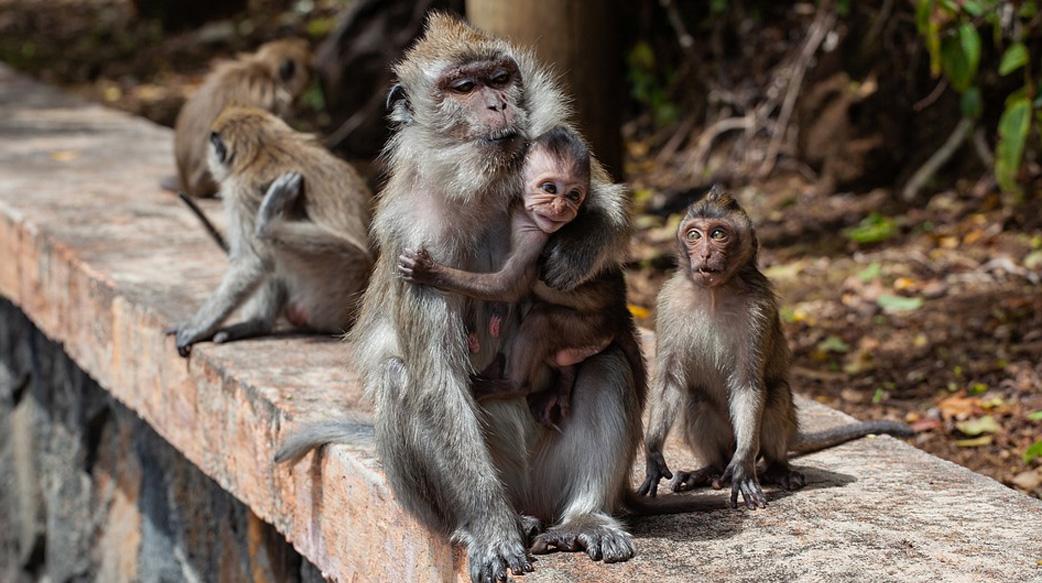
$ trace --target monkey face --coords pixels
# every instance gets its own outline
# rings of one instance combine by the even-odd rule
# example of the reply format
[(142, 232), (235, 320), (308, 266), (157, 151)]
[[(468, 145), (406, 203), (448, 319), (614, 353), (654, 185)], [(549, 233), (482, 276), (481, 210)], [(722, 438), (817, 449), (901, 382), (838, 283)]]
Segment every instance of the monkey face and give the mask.
[(703, 287), (715, 287), (728, 282), (736, 271), (747, 259), (745, 250), (748, 246), (743, 232), (731, 221), (724, 219), (694, 218), (681, 223), (678, 233), (679, 243), (687, 258), (689, 272), (693, 282)]
[(435, 99), (445, 116), (441, 119), (452, 120), (447, 133), (463, 141), (478, 141), (494, 149), (509, 150), (518, 150), (523, 143), (522, 114), (518, 107), (521, 96), (521, 76), (518, 66), (512, 58), (504, 57), (499, 59), (474, 61), (455, 66), (451, 66), (441, 73), (435, 85)]
[(555, 158), (542, 150), (536, 149), (529, 153), (524, 176), (526, 188), (524, 195), (525, 208), (539, 229), (546, 233), (554, 233), (576, 217), (589, 189), (589, 178), (577, 175), (575, 165), (571, 161)]

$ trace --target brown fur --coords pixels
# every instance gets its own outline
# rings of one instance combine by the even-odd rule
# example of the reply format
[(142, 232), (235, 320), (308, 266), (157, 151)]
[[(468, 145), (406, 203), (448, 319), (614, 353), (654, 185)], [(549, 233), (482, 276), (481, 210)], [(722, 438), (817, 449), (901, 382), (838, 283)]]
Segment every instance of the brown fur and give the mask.
[[(261, 109), (233, 107), (224, 111), (211, 127), (221, 148), (211, 144), (210, 167), (219, 183), (229, 226), (229, 268), (221, 285), (193, 317), (177, 330), (177, 346), (186, 355), (193, 343), (212, 338), (217, 342), (267, 333), (282, 309), (292, 324), (316, 332), (343, 332), (353, 323), (358, 296), (365, 287), (372, 259), (367, 240), (371, 198), (363, 180), (350, 165), (329, 153), (312, 136), (291, 130), (282, 120)], [(232, 311), (248, 300), (245, 323), (221, 331), (217, 328)]]
[[(265, 43), (255, 53), (241, 55), (235, 60), (218, 64), (206, 78), (199, 90), (189, 98), (180, 111), (175, 127), (175, 155), (181, 187), (194, 197), (210, 197), (217, 193), (217, 184), (210, 175), (207, 163), (208, 139), (211, 125), (221, 112), (229, 106), (253, 106), (272, 112), (279, 116), (288, 114), (293, 101), (307, 88), (310, 78), (310, 50), (306, 41), (299, 39), (287, 39)], [(292, 75), (284, 79), (282, 73), (287, 66), (292, 67)]]

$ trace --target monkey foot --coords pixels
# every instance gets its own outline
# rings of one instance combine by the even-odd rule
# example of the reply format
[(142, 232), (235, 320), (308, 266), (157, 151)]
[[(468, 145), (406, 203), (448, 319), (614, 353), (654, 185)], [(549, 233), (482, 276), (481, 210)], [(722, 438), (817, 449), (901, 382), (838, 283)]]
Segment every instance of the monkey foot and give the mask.
[(789, 491), (796, 490), (803, 488), (806, 483), (805, 476), (801, 473), (792, 469), (786, 464), (769, 464), (762, 475), (762, 482), (779, 486)]
[(719, 489), (719, 485), (721, 477), (719, 468), (711, 466), (707, 466), (689, 472), (685, 471), (678, 471), (675, 476), (670, 486), (674, 492), (683, 492), (698, 488), (712, 485)]
[(493, 583), (508, 580), (508, 569), (515, 575), (520, 575), (533, 571), (529, 556), (523, 545), (518, 542), (506, 541), (493, 543), (481, 542), (476, 540), (468, 545), (468, 556), (472, 583)]
[(580, 520), (553, 527), (536, 536), (531, 548), (532, 554), (545, 554), (556, 551), (576, 552), (583, 551), (593, 560), (602, 560), (606, 563), (626, 561), (633, 557), (635, 552), (631, 536), (619, 527), (608, 524), (590, 524)]
[(526, 543), (531, 544), (536, 536), (546, 530), (541, 520), (533, 516), (523, 514), (519, 516), (519, 523), (523, 536), (525, 537)]
[(568, 415), (570, 411), (570, 397), (562, 396), (559, 391), (546, 390), (529, 396), (529, 406), (537, 422), (546, 427), (561, 432), (560, 426)]

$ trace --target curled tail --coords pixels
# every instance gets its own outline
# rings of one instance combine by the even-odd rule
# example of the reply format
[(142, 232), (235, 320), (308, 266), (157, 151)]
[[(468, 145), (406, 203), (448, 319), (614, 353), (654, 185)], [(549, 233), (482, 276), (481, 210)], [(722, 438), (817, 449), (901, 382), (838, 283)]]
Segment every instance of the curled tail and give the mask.
[(295, 463), (313, 449), (329, 444), (362, 445), (372, 444), (374, 440), (374, 426), (371, 420), (359, 418), (355, 419), (342, 419), (321, 421), (305, 425), (290, 435), (282, 444), (276, 453), (274, 460), (277, 464), (288, 463)]
[(796, 455), (804, 455), (825, 449), (872, 434), (887, 434), (900, 437), (909, 437), (915, 434), (909, 425), (901, 422), (886, 420), (853, 423), (817, 432), (799, 434), (796, 443), (791, 447), (791, 452)]
[(229, 247), (224, 238), (193, 199), (181, 190), (178, 194), (178, 196), (195, 216), (199, 219), (207, 233), (226, 254), (229, 252)]

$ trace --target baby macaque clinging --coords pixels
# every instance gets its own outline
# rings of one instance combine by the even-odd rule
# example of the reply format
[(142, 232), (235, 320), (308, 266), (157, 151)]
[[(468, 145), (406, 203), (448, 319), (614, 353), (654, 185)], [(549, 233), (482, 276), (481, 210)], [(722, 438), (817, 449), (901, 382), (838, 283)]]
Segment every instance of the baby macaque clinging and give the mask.
[[(792, 490), (804, 486), (805, 476), (789, 468), (789, 453), (809, 453), (874, 433), (912, 434), (907, 424), (887, 421), (862, 422), (811, 434), (801, 434), (789, 379), (791, 357), (779, 320), (777, 301), (768, 279), (757, 268), (757, 241), (752, 222), (735, 199), (715, 186), (703, 199), (691, 205), (678, 229), (678, 269), (659, 294), (657, 317), (657, 371), (646, 438), (646, 478), (638, 493), (655, 496), (660, 478), (674, 478), (662, 455), (662, 445), (680, 411), (687, 444), (705, 465), (693, 471), (678, 472), (673, 484), (674, 492), (731, 481), (731, 506), (737, 506), (739, 492), (748, 508), (767, 506), (760, 480)], [(756, 465), (761, 456), (767, 464), (763, 473), (758, 475)]]
[(175, 126), (175, 156), (178, 172), (179, 185), (169, 184), (164, 180), (164, 186), (173, 186), (172, 190), (182, 189), (192, 196), (199, 197), (215, 196), (218, 187), (209, 170), (207, 163), (207, 152), (211, 125), (224, 109), (231, 106), (257, 107), (281, 116), (286, 115), (295, 100), (308, 86), (310, 79), (310, 50), (306, 41), (301, 39), (287, 39), (265, 43), (255, 53), (241, 55), (233, 61), (218, 64), (206, 78), (199, 90), (190, 97), (180, 111)]
[[(550, 236), (577, 217), (590, 190), (590, 154), (582, 138), (566, 128), (556, 127), (535, 138), (528, 151), (523, 172), (524, 189), (521, 199), (515, 202), (511, 211), (511, 252), (501, 270), (494, 273), (473, 273), (436, 263), (425, 249), (405, 250), (398, 259), (399, 274), (406, 280), (484, 301), (516, 303), (531, 295), (537, 301), (525, 317), (511, 350), (506, 379), (496, 379), (496, 363), (474, 380), (473, 390), (478, 400), (527, 396), (532, 390), (533, 379), (545, 365), (556, 370), (558, 377), (554, 388), (539, 392), (529, 402), (539, 423), (555, 428), (568, 414), (576, 365), (605, 348), (628, 328), (629, 319), (619, 298), (618, 279), (611, 276), (598, 277), (570, 292), (559, 292), (539, 283), (539, 259)], [(498, 323), (492, 318), (490, 334), (496, 336)], [(638, 351), (630, 357), (641, 358)]]
[[(267, 334), (280, 314), (296, 327), (317, 332), (344, 332), (353, 320), (357, 296), (365, 288), (372, 260), (366, 239), (372, 198), (363, 180), (350, 165), (327, 152), (312, 136), (294, 131), (280, 119), (262, 109), (233, 107), (226, 110), (214, 123), (210, 137), (209, 166), (219, 184), (229, 227), (228, 240), (230, 265), (219, 286), (190, 320), (175, 329), (178, 352), (187, 357), (193, 344), (210, 339), (220, 342)], [(220, 329), (225, 319), (241, 306), (245, 321)]]

